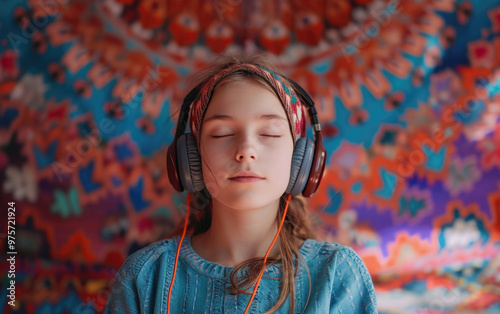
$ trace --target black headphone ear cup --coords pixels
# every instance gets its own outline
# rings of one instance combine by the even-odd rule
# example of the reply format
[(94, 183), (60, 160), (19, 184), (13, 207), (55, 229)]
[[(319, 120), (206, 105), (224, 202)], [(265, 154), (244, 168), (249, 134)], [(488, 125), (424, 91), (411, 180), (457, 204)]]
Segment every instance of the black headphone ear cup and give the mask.
[(188, 191), (192, 193), (200, 191), (205, 187), (203, 179), (201, 163), (201, 158), (197, 146), (196, 141), (192, 133), (185, 133), (178, 138), (177, 143), (177, 158), (179, 173), (179, 177), (184, 188)]
[(292, 158), (290, 180), (287, 188), (285, 193), (295, 196), (303, 192), (307, 184), (311, 170), (313, 161), (315, 144), (314, 141), (309, 138), (305, 137), (301, 137), (296, 142)]

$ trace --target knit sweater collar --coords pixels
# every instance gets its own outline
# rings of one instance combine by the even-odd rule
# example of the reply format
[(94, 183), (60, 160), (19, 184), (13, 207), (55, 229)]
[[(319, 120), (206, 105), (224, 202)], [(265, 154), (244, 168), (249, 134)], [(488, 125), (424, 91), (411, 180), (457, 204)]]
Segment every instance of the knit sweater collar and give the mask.
[[(234, 269), (234, 267), (225, 266), (208, 261), (199, 256), (193, 249), (191, 245), (191, 235), (186, 235), (183, 241), (181, 248), (180, 256), (182, 260), (200, 274), (207, 277), (224, 279), (228, 277)], [(313, 239), (306, 239), (299, 250), (299, 252), (306, 263), (316, 254), (317, 247), (313, 245), (316, 241)], [(268, 266), (263, 275), (272, 276), (279, 276), (280, 272), (279, 263), (274, 265)], [(176, 247), (181, 236), (176, 236), (175, 241)]]

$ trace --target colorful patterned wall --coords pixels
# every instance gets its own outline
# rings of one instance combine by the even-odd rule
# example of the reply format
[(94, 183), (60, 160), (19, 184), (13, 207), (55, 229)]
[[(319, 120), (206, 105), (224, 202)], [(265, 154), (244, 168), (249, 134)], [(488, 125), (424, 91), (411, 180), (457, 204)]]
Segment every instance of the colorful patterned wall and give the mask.
[[(221, 53), (270, 51), (275, 65), (302, 85), (315, 99), (328, 153), (327, 169), (319, 191), (308, 201), (325, 239), (351, 246), (360, 254), (374, 278), (380, 313), (447, 313), (460, 310), (500, 313), (500, 17), (500, 0), (388, 0), (245, 1), (115, 0), (87, 1), (53, 0), (0, 1), (0, 163), (2, 231), (0, 308), (6, 313), (102, 313), (113, 276), (130, 253), (167, 235), (182, 218), (181, 208), (187, 194), (175, 192), (168, 182), (164, 161), (166, 148), (173, 138), (179, 106), (186, 92), (186, 78)], [(10, 306), (7, 214), (8, 202), (15, 202), (15, 306)]]

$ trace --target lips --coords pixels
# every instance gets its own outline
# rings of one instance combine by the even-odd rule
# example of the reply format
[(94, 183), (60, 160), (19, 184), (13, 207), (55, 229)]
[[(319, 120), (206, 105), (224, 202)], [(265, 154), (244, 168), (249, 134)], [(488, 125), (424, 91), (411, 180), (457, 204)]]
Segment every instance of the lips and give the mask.
[(231, 182), (232, 181), (243, 183), (249, 183), (258, 182), (264, 180), (263, 178), (251, 177), (237, 177), (233, 178), (230, 178)]
[(249, 171), (245, 171), (243, 172), (239, 172), (234, 175), (235, 176), (230, 177), (231, 180), (236, 179), (264, 179), (263, 177), (253, 172)]

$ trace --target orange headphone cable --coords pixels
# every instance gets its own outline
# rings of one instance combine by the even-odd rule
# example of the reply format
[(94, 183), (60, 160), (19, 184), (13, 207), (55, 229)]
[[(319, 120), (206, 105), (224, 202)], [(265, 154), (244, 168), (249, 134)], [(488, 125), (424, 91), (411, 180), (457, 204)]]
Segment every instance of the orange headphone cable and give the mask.
[(286, 198), (286, 204), (280, 224), (277, 232), (273, 240), (264, 257), (263, 265), (258, 277), (257, 281), (249, 302), (245, 310), (244, 314), (246, 314), (248, 311), (257, 291), (257, 289), (259, 285), (265, 269), (266, 265), (267, 258), (272, 248), (275, 243), (278, 236), (281, 230), (283, 223), (285, 219), (289, 203), (290, 200), (292, 195), (288, 194)]
[[(273, 240), (264, 257), (263, 265), (261, 270), (255, 287), (249, 302), (246, 308), (244, 313), (246, 314), (255, 296), (258, 286), (259, 285), (265, 269), (265, 265), (270, 251), (274, 245), (280, 232), (285, 219), (290, 199), (291, 199), (291, 194), (288, 194), (286, 200), (286, 204), (282, 218), (277, 232)], [(187, 206), (186, 215), (183, 232), (177, 248), (173, 274), (171, 283), (169, 288), (167, 308), (167, 314), (171, 313), (170, 312), (170, 302), (172, 289), (175, 279), (176, 272), (177, 268), (177, 264), (181, 246), (186, 232), (189, 215), (189, 207), (191, 199), (191, 195), (187, 192)]]
[(170, 304), (171, 294), (173, 286), (175, 279), (177, 267), (178, 258), (180, 253), (180, 250), (186, 231), (189, 218), (189, 209), (191, 201), (191, 194), (187, 192), (187, 208), (185, 218), (184, 227), (182, 235), (179, 241), (176, 254), (174, 267), (172, 279), (169, 289), (168, 296), (167, 310), (167, 314), (171, 313), (170, 312)]

